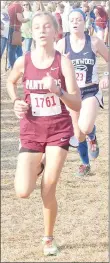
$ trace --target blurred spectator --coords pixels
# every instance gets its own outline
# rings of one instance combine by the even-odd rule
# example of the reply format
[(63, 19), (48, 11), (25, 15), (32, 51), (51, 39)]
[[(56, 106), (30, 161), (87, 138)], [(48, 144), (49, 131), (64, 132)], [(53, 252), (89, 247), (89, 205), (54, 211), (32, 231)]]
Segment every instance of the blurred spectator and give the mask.
[(56, 9), (56, 4), (53, 2), (49, 2), (47, 5), (46, 9), (47, 11), (52, 13), (53, 15)]
[(105, 10), (107, 13), (109, 17), (109, 8), (110, 2), (108, 1), (107, 1), (105, 6)]
[(72, 9), (72, 7), (68, 1), (63, 1), (63, 5), (65, 6), (64, 9), (64, 11), (62, 15), (62, 22), (63, 32), (64, 36), (69, 33), (69, 26), (68, 22), (69, 24), (68, 20), (68, 16), (70, 12)]
[(32, 10), (35, 14), (37, 11), (44, 11), (45, 9), (42, 1), (36, 1), (34, 2), (33, 3)]
[(85, 31), (88, 35), (89, 33), (89, 32), (91, 24), (91, 20), (89, 11), (89, 7), (88, 4), (85, 4), (85, 1), (82, 6), (82, 10), (85, 14), (86, 16), (85, 27)]
[(1, 1), (1, 41), (0, 52), (0, 56), (1, 58), (4, 52), (7, 45), (9, 30), (10, 19), (9, 17), (7, 8), (6, 1)]
[[(95, 28), (95, 20), (94, 7), (93, 3), (90, 5), (89, 4), (90, 14), (91, 23), (90, 32), (91, 37), (92, 36), (94, 32)], [(91, 1), (93, 2), (95, 1)]]
[(106, 5), (106, 2), (105, 1), (101, 1), (101, 5), (104, 9)]
[(8, 48), (8, 54), (9, 62), (9, 66), (12, 68), (17, 57), (22, 56), (23, 52), (22, 51), (22, 47), (20, 46), (12, 45), (12, 36), (14, 31), (20, 31), (21, 29), (22, 22), (23, 23), (25, 23), (29, 21), (29, 19), (23, 17), (23, 9), (20, 3), (17, 2), (19, 1), (13, 1), (8, 7), (8, 11), (10, 19), (10, 27), (9, 31)]
[(81, 4), (82, 9), (83, 7), (87, 7), (88, 5), (88, 1), (84, 0), (86, 1), (82, 1)]
[(64, 9), (64, 5), (59, 3), (58, 5), (57, 3), (55, 14), (54, 12), (54, 16), (55, 16), (59, 26), (59, 30), (56, 40), (57, 43), (59, 39), (60, 40), (63, 36), (62, 20), (62, 16)]
[(96, 16), (95, 20), (96, 28), (95, 28), (97, 35), (100, 39), (104, 40), (104, 31), (107, 25), (108, 17), (108, 16), (106, 12), (102, 6), (100, 5), (96, 6), (95, 6), (94, 10), (95, 18)]
[(75, 2), (72, 7), (73, 8), (80, 8), (81, 6), (80, 2)]
[(109, 46), (109, 1), (106, 2), (105, 11), (107, 12), (108, 18), (107, 24), (105, 29), (104, 36), (104, 41), (108, 48)]
[(32, 12), (30, 3), (28, 1), (24, 1), (23, 4), (23, 14), (24, 18), (26, 18), (31, 19), (26, 23), (22, 24), (21, 28), (22, 36), (24, 41), (25, 47), (25, 52), (28, 53), (26, 52), (30, 51), (32, 42), (32, 14), (33, 14)]
[[(1, 21), (1, 23), (0, 23), (0, 29), (1, 29), (1, 31), (4, 30), (4, 23)], [(2, 32), (1, 33), (2, 33)]]

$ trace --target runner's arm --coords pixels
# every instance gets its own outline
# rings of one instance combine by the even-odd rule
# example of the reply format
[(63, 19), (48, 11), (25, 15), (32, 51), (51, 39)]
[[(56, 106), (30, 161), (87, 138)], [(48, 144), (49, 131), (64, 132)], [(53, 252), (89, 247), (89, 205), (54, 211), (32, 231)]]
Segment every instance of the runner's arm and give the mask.
[[(99, 83), (99, 87), (100, 89), (107, 88), (109, 85), (109, 78), (108, 76), (109, 74), (109, 64), (108, 66), (109, 60), (109, 54), (108, 49), (102, 40), (96, 37), (92, 37), (91, 40), (92, 38), (92, 45), (95, 50), (96, 50), (96, 54), (98, 54), (105, 60), (106, 64), (106, 71), (105, 69), (106, 73), (105, 71), (104, 74), (104, 76), (102, 77)], [(105, 74), (108, 74), (108, 75), (106, 75)]]
[[(98, 39), (97, 42), (97, 54), (98, 52), (101, 56), (101, 58), (102, 56), (107, 63), (106, 64), (106, 70), (105, 71), (109, 72), (109, 64), (108, 66), (109, 60), (109, 50), (108, 49), (102, 40)], [(109, 80), (108, 76), (107, 75), (106, 78), (108, 78), (108, 82)]]
[(19, 57), (16, 61), (13, 67), (13, 69), (12, 69), (7, 81), (7, 90), (10, 97), (12, 101), (13, 103), (14, 101), (17, 97), (17, 85), (16, 85), (18, 80), (20, 79), (23, 74), (24, 68), (24, 57), (22, 56), (23, 57)]
[(65, 94), (62, 96), (61, 97), (62, 102), (69, 108), (75, 111), (80, 111), (81, 105), (81, 100), (80, 91), (77, 84), (75, 76), (74, 68), (71, 61), (66, 57), (64, 56), (62, 56), (61, 61), (62, 73), (65, 79), (66, 86), (67, 90), (68, 91), (63, 93)]
[(97, 37), (91, 37), (92, 43), (93, 46), (96, 51), (96, 53), (100, 55), (106, 62), (109, 62), (109, 53), (108, 49), (105, 44), (103, 40), (102, 40)]

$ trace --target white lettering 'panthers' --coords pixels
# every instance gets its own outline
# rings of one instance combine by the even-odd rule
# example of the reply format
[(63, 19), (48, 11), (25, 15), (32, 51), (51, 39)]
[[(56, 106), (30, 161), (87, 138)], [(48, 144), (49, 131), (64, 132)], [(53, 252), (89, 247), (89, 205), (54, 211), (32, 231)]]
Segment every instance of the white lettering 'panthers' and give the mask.
[[(41, 90), (45, 89), (44, 85), (43, 84), (43, 80), (28, 80), (27, 78), (26, 83), (26, 89), (35, 90)], [(58, 85), (61, 89), (61, 79), (56, 80), (55, 78), (56, 85)]]

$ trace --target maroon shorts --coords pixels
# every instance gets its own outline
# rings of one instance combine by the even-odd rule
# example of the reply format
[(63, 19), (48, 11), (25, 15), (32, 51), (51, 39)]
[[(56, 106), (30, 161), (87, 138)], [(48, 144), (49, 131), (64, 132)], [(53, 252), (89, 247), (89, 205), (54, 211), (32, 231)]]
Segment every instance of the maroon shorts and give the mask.
[(53, 142), (43, 142), (29, 141), (25, 141), (23, 139), (20, 143), (20, 148), (19, 153), (24, 152), (38, 152), (45, 153), (45, 150), (46, 146), (58, 146), (68, 151), (69, 147), (69, 143), (70, 137), (63, 137)]

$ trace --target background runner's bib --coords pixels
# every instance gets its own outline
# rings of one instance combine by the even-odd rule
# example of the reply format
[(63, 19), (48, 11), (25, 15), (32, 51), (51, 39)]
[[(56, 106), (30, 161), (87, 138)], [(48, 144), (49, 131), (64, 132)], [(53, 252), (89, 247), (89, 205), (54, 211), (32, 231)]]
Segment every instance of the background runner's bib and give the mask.
[(77, 70), (75, 69), (76, 80), (79, 88), (84, 87), (86, 82), (86, 71), (82, 70)]
[(51, 116), (60, 114), (62, 112), (61, 107), (60, 100), (58, 96), (53, 93), (42, 94), (38, 94), (32, 93), (30, 95), (31, 99), (32, 115), (35, 116)]

